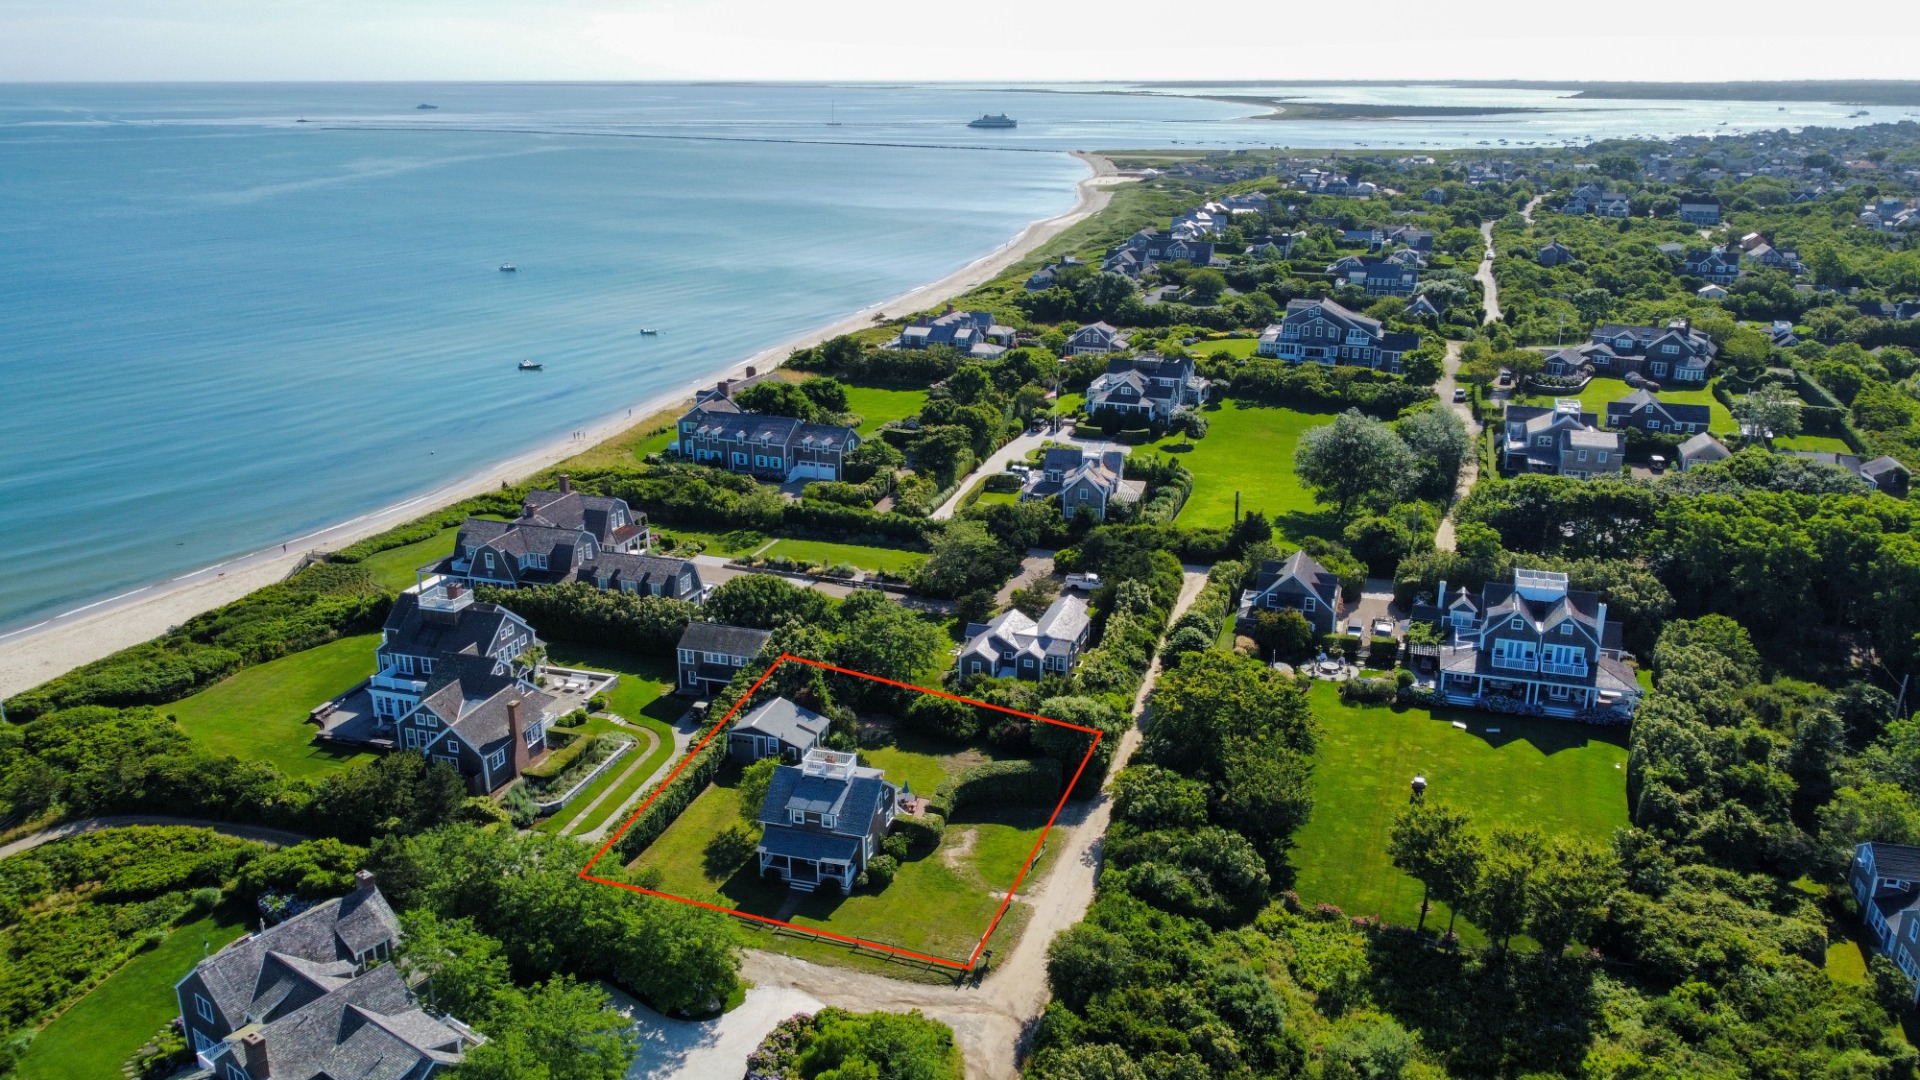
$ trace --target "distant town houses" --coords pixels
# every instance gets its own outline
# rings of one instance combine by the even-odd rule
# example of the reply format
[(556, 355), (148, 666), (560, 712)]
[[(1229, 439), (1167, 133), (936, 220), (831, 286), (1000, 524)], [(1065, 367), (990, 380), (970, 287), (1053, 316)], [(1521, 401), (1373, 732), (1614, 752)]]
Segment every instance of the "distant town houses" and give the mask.
[(1857, 219), (1859, 224), (1865, 227), (1881, 231), (1902, 231), (1920, 228), (1920, 211), (1904, 199), (1897, 197), (1882, 197), (1873, 202), (1865, 204)]
[(1169, 358), (1151, 354), (1132, 357), (1118, 357), (1110, 361), (1107, 371), (1096, 377), (1087, 389), (1085, 409), (1090, 416), (1107, 409), (1141, 420), (1166, 421), (1179, 412), (1204, 404), (1209, 397), (1210, 383), (1198, 375), (1194, 361), (1187, 357)]
[(1062, 516), (1070, 520), (1083, 510), (1104, 522), (1111, 508), (1136, 504), (1144, 493), (1144, 482), (1128, 480), (1124, 477), (1125, 453), (1116, 447), (1058, 447), (1044, 452), (1040, 469), (1029, 473), (1029, 480), (1021, 493), (1021, 502), (1058, 496)]
[(1133, 234), (1121, 244), (1107, 250), (1101, 269), (1105, 272), (1117, 273), (1135, 279), (1157, 264), (1182, 261), (1198, 266), (1208, 266), (1214, 263), (1215, 251), (1213, 241), (1184, 233), (1165, 233), (1144, 229)]
[(1432, 301), (1427, 295), (1421, 294), (1414, 297), (1403, 309), (1403, 314), (1408, 317), (1416, 319), (1425, 318), (1439, 318), (1442, 314), (1441, 310)]
[(1067, 351), (1070, 356), (1091, 353), (1112, 353), (1126, 351), (1130, 337), (1113, 326), (1102, 321), (1080, 327), (1067, 336)]
[(676, 452), (694, 462), (781, 483), (809, 480), (841, 480), (847, 457), (862, 444), (862, 437), (850, 427), (808, 423), (798, 419), (747, 413), (722, 392), (707, 391), (677, 423)]
[(956, 311), (949, 305), (941, 315), (923, 315), (903, 328), (895, 342), (896, 347), (906, 349), (923, 349), (935, 346), (950, 347), (976, 359), (992, 359), (1004, 353), (1014, 340), (1015, 331), (1010, 327), (999, 324), (991, 313), (978, 311)]
[(1920, 847), (1867, 841), (1856, 846), (1849, 870), (1848, 883), (1859, 906), (1861, 922), (1873, 933), (1875, 950), (1890, 959), (1914, 986), (1909, 1000), (1920, 1002)]
[(1512, 472), (1548, 473), (1579, 479), (1617, 475), (1625, 464), (1625, 441), (1622, 433), (1599, 430), (1594, 414), (1584, 412), (1578, 399), (1557, 399), (1552, 407), (1508, 406), (1503, 417), (1502, 468)]
[(1745, 259), (1749, 269), (1765, 269), (1776, 270), (1793, 275), (1804, 273), (1804, 266), (1799, 257), (1797, 252), (1778, 249), (1769, 243), (1763, 241), (1744, 248)]
[(1052, 262), (1047, 263), (1030, 275), (1025, 285), (1026, 290), (1030, 292), (1043, 290), (1052, 287), (1057, 283), (1060, 273), (1065, 270), (1086, 265), (1084, 261), (1070, 256), (1066, 256)]
[(1414, 621), (1429, 622), (1442, 631), (1443, 643), (1437, 651), (1436, 694), (1445, 702), (1573, 717), (1594, 709), (1631, 714), (1642, 694), (1632, 671), (1622, 662), (1621, 629), (1598, 594), (1570, 589), (1566, 573), (1516, 568), (1511, 583), (1489, 582), (1477, 594), (1440, 582), (1432, 604), (1415, 604)]
[(398, 1080), (426, 1080), (459, 1065), (468, 1050), (486, 1040), (457, 1019), (424, 1009), (393, 959), (402, 939), (399, 921), (367, 871), (362, 870), (349, 895), (324, 901), (271, 927), (246, 936), (199, 962), (175, 987), (182, 1034), (208, 1080), (314, 1080), (339, 1077), (389, 1077)]
[(1900, 321), (1920, 319), (1920, 300), (1903, 300), (1899, 301), (1858, 301), (1853, 305), (1861, 314), (1875, 318)]
[(1881, 492), (1899, 498), (1907, 498), (1910, 492), (1911, 472), (1907, 467), (1888, 455), (1865, 460), (1854, 454), (1812, 451), (1786, 451), (1788, 455), (1815, 461), (1842, 468), (1868, 483)]
[(1299, 611), (1317, 635), (1331, 634), (1337, 630), (1344, 606), (1344, 597), (1338, 578), (1304, 551), (1298, 551), (1284, 561), (1268, 560), (1262, 564), (1252, 587), (1241, 591), (1236, 619), (1236, 633), (1246, 634), (1252, 631), (1261, 612)]
[(1076, 596), (1060, 596), (1036, 621), (1017, 609), (1009, 609), (987, 624), (970, 624), (966, 629), (967, 640), (957, 658), (955, 670), (963, 677), (977, 675), (1038, 681), (1044, 675), (1067, 675), (1077, 664), (1088, 640), (1091, 626), (1086, 599)]
[(559, 491), (534, 491), (527, 496), (521, 517), (509, 522), (470, 517), (458, 531), (453, 552), (419, 572), (482, 585), (510, 588), (582, 582), (600, 589), (699, 601), (704, 588), (690, 560), (646, 554), (651, 535), (643, 515), (633, 513), (622, 499), (578, 494), (564, 475)]
[(1607, 405), (1606, 427), (1617, 430), (1640, 430), (1663, 434), (1691, 434), (1707, 432), (1711, 418), (1711, 409), (1705, 405), (1663, 402), (1652, 392), (1642, 387), (1624, 398)]
[(768, 631), (696, 620), (689, 622), (676, 647), (676, 691), (685, 695), (710, 695), (726, 687), (737, 673), (751, 663), (772, 635)]
[(1560, 266), (1575, 261), (1576, 256), (1572, 250), (1556, 240), (1539, 248), (1536, 254), (1536, 262), (1540, 265), (1550, 267)]
[(1370, 256), (1347, 256), (1327, 267), (1327, 275), (1345, 284), (1359, 286), (1372, 296), (1410, 296), (1418, 284), (1419, 274), (1416, 256), (1415, 265), (1408, 265), (1406, 261), (1390, 257)]
[(1722, 211), (1718, 202), (1710, 199), (1687, 199), (1681, 201), (1678, 213), (1680, 220), (1699, 226), (1713, 226), (1720, 224)]
[(1680, 444), (1676, 451), (1676, 467), (1683, 472), (1698, 466), (1716, 463), (1732, 456), (1731, 451), (1722, 443), (1710, 434), (1703, 432), (1693, 436)]
[(1741, 274), (1742, 253), (1737, 249), (1722, 244), (1708, 249), (1687, 251), (1682, 260), (1682, 274), (1723, 286), (1733, 284)]
[(796, 892), (812, 892), (824, 884), (848, 893), (879, 849), (899, 810), (902, 792), (877, 769), (858, 765), (858, 755), (813, 748), (795, 765), (776, 766), (757, 818), (763, 831), (755, 851), (761, 877), (776, 876)]
[(1561, 212), (1572, 215), (1590, 215), (1605, 218), (1626, 218), (1631, 216), (1630, 196), (1624, 193), (1608, 192), (1598, 185), (1586, 184), (1575, 188), (1561, 206)]
[(1419, 334), (1387, 332), (1379, 321), (1355, 313), (1333, 301), (1298, 299), (1289, 302), (1282, 322), (1265, 327), (1256, 346), (1259, 355), (1300, 362), (1367, 367), (1398, 374), (1404, 371), (1403, 356), (1420, 346)]
[(1624, 378), (1631, 382), (1642, 378), (1704, 386), (1718, 348), (1706, 334), (1693, 328), (1689, 319), (1678, 317), (1662, 327), (1607, 324), (1594, 329), (1587, 344), (1562, 349), (1548, 355), (1542, 369), (1545, 374), (1563, 379), (1601, 374)]
[(785, 763), (798, 763), (820, 746), (830, 727), (830, 719), (782, 697), (777, 697), (760, 705), (734, 724), (728, 731), (728, 754), (736, 763), (746, 765), (771, 757)]

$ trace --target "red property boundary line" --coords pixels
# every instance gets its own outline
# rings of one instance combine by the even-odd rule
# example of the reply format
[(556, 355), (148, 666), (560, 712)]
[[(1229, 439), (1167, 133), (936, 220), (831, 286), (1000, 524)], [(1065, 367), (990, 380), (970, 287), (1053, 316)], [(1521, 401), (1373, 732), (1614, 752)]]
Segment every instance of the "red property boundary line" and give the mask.
[[(739, 918), (907, 957), (961, 971), (971, 971), (1041, 850), (1067, 800), (1098, 747), (1103, 734), (1096, 729), (859, 672), (818, 661), (783, 653), (683, 759), (657, 788), (601, 846), (578, 875), (581, 879), (731, 915)], [(724, 730), (743, 703), (748, 702), (780, 665), (789, 661), (952, 700), (1093, 735), (1093, 741), (1063, 793), (989, 925), (964, 963), (881, 943), (749, 913), (627, 883), (593, 876), (593, 868), (720, 731)]]

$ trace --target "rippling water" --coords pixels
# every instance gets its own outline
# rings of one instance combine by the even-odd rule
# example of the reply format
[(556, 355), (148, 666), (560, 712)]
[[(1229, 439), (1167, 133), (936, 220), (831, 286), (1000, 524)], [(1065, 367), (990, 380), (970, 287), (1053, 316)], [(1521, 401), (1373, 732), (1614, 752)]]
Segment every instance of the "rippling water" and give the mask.
[[(939, 277), (1002, 244), (1027, 222), (1066, 210), (1083, 167), (1058, 150), (1169, 145), (1472, 145), (1476, 141), (1695, 130), (1736, 109), (1744, 126), (1837, 122), (1847, 106), (1557, 102), (1573, 112), (1394, 124), (1252, 121), (1247, 107), (1190, 97), (1125, 95), (1103, 88), (365, 84), (341, 86), (0, 86), (0, 618), (4, 628), (296, 536), (423, 491), (733, 362), (802, 331)], [(989, 110), (1021, 118), (1015, 132), (970, 131), (959, 122)], [(1401, 101), (1447, 101), (1475, 92), (1403, 89)], [(1496, 104), (1556, 105), (1555, 95), (1534, 91)], [(1318, 101), (1353, 91), (1284, 89)], [(514, 369), (523, 358), (547, 364), (537, 376)]]

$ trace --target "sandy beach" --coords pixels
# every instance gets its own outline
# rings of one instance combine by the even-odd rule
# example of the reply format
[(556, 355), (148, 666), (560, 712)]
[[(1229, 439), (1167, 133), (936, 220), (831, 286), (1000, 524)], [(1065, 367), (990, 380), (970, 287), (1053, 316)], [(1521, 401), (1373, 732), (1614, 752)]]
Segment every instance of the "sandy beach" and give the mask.
[(1030, 224), (1005, 245), (942, 278), (761, 351), (729, 367), (711, 372), (675, 391), (620, 409), (581, 429), (585, 437), (561, 439), (503, 461), (415, 497), (278, 545), (90, 604), (0, 636), (0, 697), (15, 694), (94, 660), (155, 637), (190, 618), (286, 578), (308, 552), (334, 550), (463, 499), (513, 483), (622, 434), (663, 410), (691, 401), (694, 391), (752, 367), (763, 371), (780, 364), (792, 351), (873, 325), (877, 317), (897, 317), (938, 304), (982, 285), (1069, 227), (1099, 211), (1109, 202), (1112, 186), (1126, 181), (1106, 158), (1076, 152), (1092, 173), (1079, 183), (1077, 204), (1064, 214)]

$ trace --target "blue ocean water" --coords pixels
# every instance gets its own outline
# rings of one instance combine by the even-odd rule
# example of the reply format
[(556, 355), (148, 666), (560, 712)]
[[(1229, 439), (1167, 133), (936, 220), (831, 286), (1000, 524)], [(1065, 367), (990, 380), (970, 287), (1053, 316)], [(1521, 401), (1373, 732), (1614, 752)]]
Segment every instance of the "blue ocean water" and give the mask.
[[(1095, 86), (356, 85), (0, 86), (0, 630), (291, 538), (431, 489), (958, 268), (1002, 244), (1028, 222), (1067, 210), (1084, 168), (1061, 150), (1172, 145), (1450, 145), (1708, 128), (1729, 103), (1568, 102), (1538, 90), (1498, 100), (1567, 110), (1398, 126), (1322, 121), (1275, 125), (1232, 103)], [(1742, 127), (1842, 122), (1845, 106), (1737, 106)], [(988, 110), (1020, 117), (1016, 132), (978, 132), (961, 122)], [(1405, 88), (1400, 101), (1451, 100), (1464, 92)], [(1352, 90), (1285, 91), (1320, 101)], [(527, 358), (547, 365), (537, 376), (514, 369)]]

